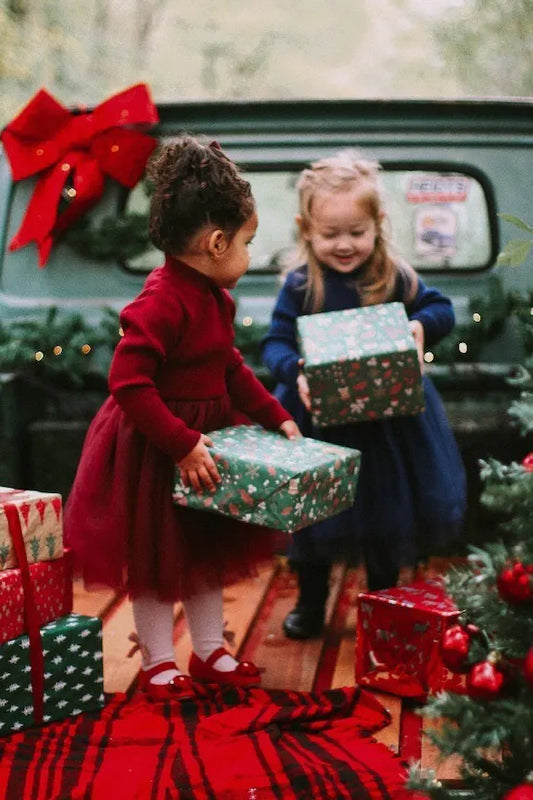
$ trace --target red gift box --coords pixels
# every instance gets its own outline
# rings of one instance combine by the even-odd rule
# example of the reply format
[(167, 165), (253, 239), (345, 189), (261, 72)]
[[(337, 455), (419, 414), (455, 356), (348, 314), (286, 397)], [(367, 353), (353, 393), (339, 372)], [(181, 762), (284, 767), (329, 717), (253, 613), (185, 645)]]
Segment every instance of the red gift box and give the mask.
[[(36, 610), (40, 627), (72, 611), (73, 603), (72, 561), (70, 551), (65, 549), (63, 557), (50, 561), (37, 562), (29, 565), (29, 574), (34, 591)], [(0, 645), (27, 632), (25, 621), (23, 584), (21, 571), (18, 567), (0, 571)]]
[(430, 694), (442, 691), (464, 692), (464, 676), (450, 672), (443, 663), (441, 655), (442, 638), (445, 630), (457, 621), (460, 612), (445, 592), (442, 584), (437, 581), (415, 582), (409, 586), (362, 593), (358, 596), (358, 601), (355, 678), (358, 685), (374, 688), (404, 697), (424, 699)]

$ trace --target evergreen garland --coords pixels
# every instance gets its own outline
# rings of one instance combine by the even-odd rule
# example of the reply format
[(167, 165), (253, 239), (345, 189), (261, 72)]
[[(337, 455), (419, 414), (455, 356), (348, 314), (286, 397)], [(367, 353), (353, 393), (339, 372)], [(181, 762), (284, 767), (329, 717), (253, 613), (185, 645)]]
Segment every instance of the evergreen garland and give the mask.
[(74, 251), (87, 258), (98, 261), (113, 260), (126, 261), (142, 254), (148, 249), (150, 242), (148, 231), (148, 215), (139, 213), (126, 213), (121, 215), (104, 217), (99, 223), (91, 223), (87, 217), (83, 218), (65, 232), (63, 239)]
[(0, 372), (14, 372), (39, 380), (43, 383), (55, 383), (64, 387), (81, 388), (92, 377), (105, 379), (109, 357), (119, 337), (118, 314), (110, 309), (103, 309), (101, 320), (97, 326), (90, 325), (81, 314), (60, 314), (57, 307), (52, 307), (43, 318), (29, 318), (0, 324)]
[[(123, 262), (141, 255), (147, 251), (151, 244), (149, 234), (149, 212), (142, 213), (124, 210), (120, 213), (103, 217), (99, 222), (95, 222), (86, 215), (69, 227), (63, 235), (64, 241), (76, 252), (85, 257), (98, 261), (117, 260)], [(153, 186), (146, 176), (139, 183), (145, 195), (148, 199), (153, 192)]]

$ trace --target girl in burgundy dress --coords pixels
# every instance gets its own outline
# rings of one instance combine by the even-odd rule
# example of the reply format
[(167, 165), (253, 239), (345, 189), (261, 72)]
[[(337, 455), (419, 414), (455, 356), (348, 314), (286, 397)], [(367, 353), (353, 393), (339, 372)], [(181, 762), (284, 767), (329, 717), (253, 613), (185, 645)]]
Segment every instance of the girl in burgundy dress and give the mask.
[[(238, 663), (223, 647), (222, 586), (252, 573), (258, 562), (272, 555), (273, 538), (269, 530), (172, 504), (174, 469), (178, 465), (183, 480), (198, 491), (212, 491), (220, 478), (208, 448), (211, 443), (205, 432), (252, 420), (292, 438), (300, 434), (295, 422), (255, 377), (233, 345), (234, 304), (229, 293), (249, 266), (248, 248), (258, 223), (250, 186), (216, 144), (206, 145), (186, 135), (158, 149), (149, 161), (148, 174), (155, 186), (151, 201), (150, 233), (153, 243), (167, 254), (164, 265), (151, 272), (140, 295), (123, 310), (120, 318), (123, 335), (115, 351), (109, 374), (110, 395), (94, 418), (86, 438), (76, 478), (65, 508), (65, 537), (74, 554), (87, 588), (103, 586), (127, 590), (132, 598), (134, 617), (143, 660), (139, 684), (153, 699), (192, 697), (195, 680), (243, 686), (259, 683), (259, 670), (251, 663)], [(173, 603), (182, 601), (193, 645), (188, 676), (181, 673), (173, 658)]]

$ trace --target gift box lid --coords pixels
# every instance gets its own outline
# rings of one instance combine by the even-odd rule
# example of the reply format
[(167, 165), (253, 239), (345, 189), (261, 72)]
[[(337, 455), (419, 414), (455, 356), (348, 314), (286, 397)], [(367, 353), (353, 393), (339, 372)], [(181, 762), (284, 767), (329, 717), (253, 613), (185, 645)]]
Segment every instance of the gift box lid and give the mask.
[(363, 604), (367, 602), (373, 603), (377, 602), (405, 608), (410, 608), (441, 616), (456, 617), (459, 612), (453, 601), (446, 593), (443, 582), (438, 580), (428, 580), (426, 581), (418, 581), (406, 586), (396, 587), (370, 592), (361, 592), (358, 597), (358, 603)]
[[(356, 473), (361, 455), (357, 450), (304, 437), (289, 440), (281, 434), (255, 425), (239, 425), (209, 433), (213, 446), (211, 450), (214, 460), (227, 477), (234, 476), (238, 478), (245, 472), (259, 478), (256, 484), (248, 488), (253, 494), (254, 505), (265, 501), (283, 486), (288, 486), (289, 495), (293, 481), (294, 493), (298, 493), (298, 477), (318, 469), (327, 469), (348, 462), (350, 472)], [(179, 499), (187, 489), (178, 478), (175, 486), (174, 499)]]
[(306, 370), (324, 363), (351, 360), (360, 360), (367, 357), (387, 355), (416, 349), (413, 337), (408, 326), (408, 319), (403, 303), (392, 302), (357, 308), (299, 316), (297, 320), (297, 329)]
[(26, 502), (36, 503), (40, 501), (44, 503), (50, 502), (57, 506), (58, 512), (61, 508), (61, 494), (54, 492), (44, 492), (32, 489), (19, 489), (11, 487), (0, 486), (0, 510), (4, 503), (12, 503), (15, 505), (20, 505)]

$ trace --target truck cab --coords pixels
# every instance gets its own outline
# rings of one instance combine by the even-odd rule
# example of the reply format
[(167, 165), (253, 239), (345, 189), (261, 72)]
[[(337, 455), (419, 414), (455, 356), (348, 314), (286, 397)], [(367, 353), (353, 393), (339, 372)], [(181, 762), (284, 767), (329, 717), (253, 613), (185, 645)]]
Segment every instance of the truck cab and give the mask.
[[(441, 349), (426, 353), (426, 367), (442, 394), (476, 491), (477, 458), (491, 455), (516, 457), (518, 436), (510, 426), (506, 409), (519, 390), (512, 379), (525, 356), (522, 333), (509, 309), (510, 297), (527, 299), (533, 287), (533, 259), (515, 269), (496, 265), (499, 252), (518, 232), (499, 215), (506, 212), (530, 223), (533, 194), (531, 171), (533, 103), (529, 100), (372, 100), (224, 102), (175, 103), (158, 105), (160, 122), (149, 132), (163, 140), (185, 131), (215, 139), (243, 170), (251, 183), (258, 208), (259, 228), (251, 250), (251, 267), (234, 291), (237, 306), (236, 337), (248, 361), (268, 386), (272, 380), (260, 362), (257, 345), (268, 324), (272, 308), (295, 243), (296, 179), (304, 165), (349, 146), (380, 162), (392, 236), (399, 252), (414, 266), (425, 283), (438, 288), (452, 299), (458, 327)], [(149, 246), (128, 258), (117, 252), (102, 256), (86, 243), (80, 245), (68, 232), (54, 246), (46, 266), (39, 268), (37, 250), (31, 245), (11, 252), (8, 245), (19, 226), (35, 186), (33, 177), (14, 184), (7, 159), (0, 154), (0, 325), (24, 318), (42, 318), (52, 306), (61, 314), (78, 312), (91, 324), (97, 326), (106, 307), (117, 311), (138, 293), (150, 269), (162, 262), (162, 254)], [(130, 191), (109, 179), (100, 202), (85, 216), (84, 224), (94, 240), (106, 236), (106, 220), (146, 220), (149, 198), (143, 181)], [(39, 477), (31, 468), (19, 479), (39, 486)], [(39, 426), (38, 409), (27, 425)], [(105, 374), (105, 362), (98, 367)]]

